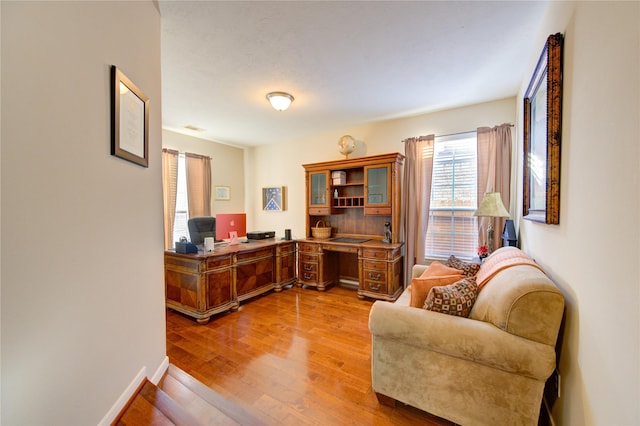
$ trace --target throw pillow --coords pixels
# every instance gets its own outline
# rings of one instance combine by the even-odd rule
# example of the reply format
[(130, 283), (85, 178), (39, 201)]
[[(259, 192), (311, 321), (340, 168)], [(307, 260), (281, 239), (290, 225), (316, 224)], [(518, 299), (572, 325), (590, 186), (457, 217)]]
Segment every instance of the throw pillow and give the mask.
[(446, 265), (463, 271), (464, 274), (468, 277), (475, 277), (479, 271), (481, 265), (477, 263), (466, 262), (461, 260), (457, 258), (452, 254), (447, 261)]
[(464, 274), (462, 270), (453, 267), (447, 266), (438, 261), (432, 261), (429, 265), (424, 271), (419, 278), (423, 278), (437, 276), (457, 275)]
[(432, 311), (446, 314), (464, 317), (468, 317), (477, 297), (478, 292), (476, 283), (473, 278), (466, 278), (450, 285), (438, 287), (433, 287), (430, 291), (425, 301), (423, 308)]
[(410, 286), (411, 290), (410, 306), (419, 308), (423, 307), (427, 295), (434, 286), (441, 286), (454, 283), (464, 278), (462, 271), (444, 265), (434, 260), (425, 270), (421, 276), (413, 279)]

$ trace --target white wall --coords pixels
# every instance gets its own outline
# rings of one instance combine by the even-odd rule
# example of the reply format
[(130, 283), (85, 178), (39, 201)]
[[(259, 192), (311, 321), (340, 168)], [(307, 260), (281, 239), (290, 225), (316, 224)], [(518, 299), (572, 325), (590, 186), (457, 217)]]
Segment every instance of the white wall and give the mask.
[[(245, 193), (244, 168), (244, 149), (210, 141), (187, 135), (182, 134), (167, 130), (162, 131), (163, 138), (162, 142), (163, 148), (168, 148), (184, 152), (194, 153), (211, 157), (212, 179), (212, 197), (211, 204), (212, 214), (225, 213), (244, 212)], [(230, 186), (230, 200), (215, 200), (215, 186)]]
[[(561, 397), (553, 407), (553, 415), (557, 425), (640, 425), (640, 309), (640, 235), (639, 231), (640, 205), (639, 185), (640, 81), (640, 2), (552, 2), (545, 23), (538, 37), (540, 51), (548, 35), (558, 32), (565, 34), (560, 224), (556, 226), (520, 220), (522, 247), (540, 263), (564, 292), (566, 299), (566, 321), (559, 368), (561, 376)], [(540, 52), (530, 52), (531, 73)], [(522, 105), (522, 96), (518, 97), (518, 106)], [(520, 156), (523, 147), (519, 136)]]
[[(163, 236), (161, 176), (161, 114), (160, 15), (152, 2), (1, 2), (2, 60), (1, 254), (2, 424), (97, 424), (140, 371), (155, 372), (165, 360), (165, 319), (163, 273)], [(144, 168), (110, 155), (110, 64), (116, 64), (150, 99), (149, 168)]]
[[(473, 130), (483, 126), (492, 126), (504, 123), (515, 123), (516, 117), (515, 97), (466, 107), (407, 118), (374, 123), (367, 125), (345, 129), (341, 131), (318, 135), (292, 143), (284, 143), (254, 148), (248, 151), (248, 164), (245, 175), (247, 186), (247, 212), (251, 214), (254, 227), (261, 230), (275, 230), (279, 236), (283, 236), (285, 227), (292, 229), (293, 237), (305, 237), (305, 188), (303, 164), (343, 159), (345, 157), (337, 151), (338, 140), (345, 134), (351, 134), (357, 141), (357, 149), (348, 158), (396, 152), (404, 153), (404, 146), (401, 141), (410, 137), (431, 134), (442, 135)], [(283, 212), (262, 212), (261, 188), (268, 186), (287, 186), (287, 210)]]

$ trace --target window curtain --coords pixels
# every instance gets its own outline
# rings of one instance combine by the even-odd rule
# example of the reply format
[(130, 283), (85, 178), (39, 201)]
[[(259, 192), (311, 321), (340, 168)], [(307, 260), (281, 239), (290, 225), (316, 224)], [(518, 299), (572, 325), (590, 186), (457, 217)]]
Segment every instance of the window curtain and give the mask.
[(435, 135), (427, 135), (404, 140), (405, 148), (404, 184), (405, 192), (403, 199), (403, 213), (404, 235), (406, 236), (405, 251), (406, 258), (404, 275), (406, 283), (411, 281), (411, 271), (414, 264), (425, 264), (425, 247), (429, 213), (433, 163), (434, 145)]
[(211, 159), (210, 157), (189, 153), (185, 153), (185, 157), (187, 188), (187, 197), (188, 201), (189, 217), (207, 216), (211, 216)]
[[(505, 209), (510, 210), (511, 153), (512, 149), (511, 124), (503, 124), (492, 128), (482, 127), (477, 129), (478, 157), (478, 206), (486, 192), (500, 192)], [(502, 246), (501, 236), (506, 218), (500, 218), (478, 217), (478, 238), (479, 244), (485, 244), (487, 236), (486, 231), (490, 220), (493, 220), (494, 232), (494, 238), (493, 247), (498, 248)]]
[(171, 248), (173, 239), (173, 232), (176, 207), (177, 181), (178, 151), (167, 149), (162, 149), (162, 180), (164, 211), (164, 238), (165, 248)]

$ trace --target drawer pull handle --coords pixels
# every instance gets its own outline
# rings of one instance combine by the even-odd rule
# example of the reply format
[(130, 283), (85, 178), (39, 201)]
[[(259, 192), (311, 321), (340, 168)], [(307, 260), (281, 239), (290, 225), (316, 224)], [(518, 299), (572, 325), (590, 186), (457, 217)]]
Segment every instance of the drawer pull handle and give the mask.
[(304, 275), (304, 279), (306, 280), (310, 280), (313, 276), (313, 275), (305, 273)]
[(303, 267), (305, 271), (312, 271), (313, 268), (312, 265), (306, 264), (304, 264)]
[(381, 285), (380, 284), (376, 285), (378, 286), (372, 285), (372, 283), (368, 283), (370, 289), (374, 291), (378, 291), (380, 289)]
[(370, 271), (369, 276), (369, 278), (376, 281), (380, 280), (381, 276), (381, 275), (379, 272), (375, 277)]

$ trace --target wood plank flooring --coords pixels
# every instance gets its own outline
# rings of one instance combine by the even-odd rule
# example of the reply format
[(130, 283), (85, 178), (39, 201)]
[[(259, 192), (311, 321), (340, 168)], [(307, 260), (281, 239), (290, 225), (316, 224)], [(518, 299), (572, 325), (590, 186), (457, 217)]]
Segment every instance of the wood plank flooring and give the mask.
[(372, 301), (359, 300), (354, 290), (334, 285), (322, 293), (314, 289), (288, 288), (279, 293), (272, 292), (242, 303), (239, 311), (217, 315), (206, 325), (199, 325), (192, 319), (169, 309), (167, 313), (167, 350), (169, 361), (231, 402), (247, 410), (266, 424), (281, 425), (416, 425), (450, 425), (452, 424), (415, 408), (400, 404), (395, 408), (379, 405), (371, 386), (370, 358), (371, 338), (368, 328), (368, 316)]

